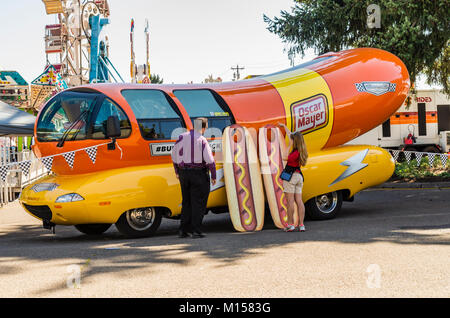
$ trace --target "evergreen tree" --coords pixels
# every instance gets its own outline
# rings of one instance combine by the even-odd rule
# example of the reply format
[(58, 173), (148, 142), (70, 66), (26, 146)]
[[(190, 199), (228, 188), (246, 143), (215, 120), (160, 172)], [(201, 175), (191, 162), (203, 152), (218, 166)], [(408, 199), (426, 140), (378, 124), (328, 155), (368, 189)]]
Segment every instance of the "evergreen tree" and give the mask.
[[(411, 83), (415, 82), (418, 75), (422, 74), (426, 75), (428, 84), (435, 84), (442, 85), (446, 94), (450, 95), (450, 0), (294, 0), (295, 5), (290, 12), (282, 11), (281, 16), (271, 19), (264, 14), (264, 21), (268, 24), (267, 29), (271, 32), (278, 35), (285, 43), (289, 45), (288, 54), (304, 56), (306, 49), (313, 48), (317, 54), (357, 47), (372, 47), (386, 50), (396, 55), (405, 63), (410, 75)], [(379, 16), (373, 9), (373, 3), (379, 7)], [(375, 21), (379, 17), (379, 26)]]
[(150, 82), (153, 84), (162, 84), (163, 82), (163, 78), (162, 78), (157, 74), (150, 74)]

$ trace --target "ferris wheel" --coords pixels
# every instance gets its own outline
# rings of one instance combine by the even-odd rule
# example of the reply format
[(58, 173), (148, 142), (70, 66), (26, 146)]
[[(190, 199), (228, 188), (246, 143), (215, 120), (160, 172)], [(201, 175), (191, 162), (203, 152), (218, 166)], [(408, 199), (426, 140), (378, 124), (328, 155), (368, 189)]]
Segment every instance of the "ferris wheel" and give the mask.
[(112, 77), (117, 81), (113, 74), (110, 70), (111, 66), (121, 80), (121, 77), (112, 65), (108, 58), (109, 45), (107, 38), (100, 40), (99, 36), (103, 26), (109, 24), (109, 6), (107, 0), (97, 0), (93, 1), (81, 0), (42, 0), (45, 5), (47, 14), (56, 14), (59, 23), (54, 25), (50, 25), (46, 27), (46, 37), (45, 35), (47, 62), (51, 59), (56, 60), (52, 64), (69, 86), (76, 86), (94, 82), (110, 82)]

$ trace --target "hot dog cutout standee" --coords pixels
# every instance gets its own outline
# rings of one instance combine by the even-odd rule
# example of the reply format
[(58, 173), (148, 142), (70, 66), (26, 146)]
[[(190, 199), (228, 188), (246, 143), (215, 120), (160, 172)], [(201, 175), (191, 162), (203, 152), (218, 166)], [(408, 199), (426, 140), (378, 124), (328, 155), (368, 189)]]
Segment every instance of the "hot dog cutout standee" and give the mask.
[(264, 195), (260, 168), (255, 145), (249, 131), (244, 127), (237, 125), (233, 125), (224, 129), (222, 140), (222, 147), (224, 154), (224, 162), (223, 164), (226, 190), (229, 210), (231, 220), (235, 229), (240, 232), (249, 231), (257, 231), (261, 230), (264, 224)]
[[(259, 129), (258, 139), (259, 149), (259, 155), (265, 190), (266, 195), (272, 218), (275, 225), (279, 228), (285, 228), (287, 225), (287, 210), (288, 208), (286, 195), (283, 191), (283, 182), (280, 177), (284, 167), (285, 163), (283, 159), (287, 154), (289, 150), (287, 146), (284, 138), (280, 131), (280, 129), (273, 125), (267, 125)], [(294, 225), (298, 226), (298, 217), (297, 213), (294, 213)]]

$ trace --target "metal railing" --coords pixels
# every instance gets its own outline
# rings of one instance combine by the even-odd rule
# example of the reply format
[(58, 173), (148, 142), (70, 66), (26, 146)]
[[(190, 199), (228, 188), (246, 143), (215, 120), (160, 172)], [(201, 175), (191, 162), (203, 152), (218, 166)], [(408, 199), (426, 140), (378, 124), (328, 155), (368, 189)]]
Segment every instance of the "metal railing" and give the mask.
[[(23, 187), (48, 174), (44, 165), (39, 160), (35, 160), (36, 158), (32, 151), (27, 148), (20, 152), (15, 150), (15, 147), (6, 147), (0, 146), (0, 166), (9, 164), (10, 166), (5, 182), (0, 177), (0, 207), (5, 205), (17, 199)], [(18, 164), (14, 165), (15, 162), (28, 161), (26, 160), (31, 160), (31, 166), (28, 175), (21, 170)]]

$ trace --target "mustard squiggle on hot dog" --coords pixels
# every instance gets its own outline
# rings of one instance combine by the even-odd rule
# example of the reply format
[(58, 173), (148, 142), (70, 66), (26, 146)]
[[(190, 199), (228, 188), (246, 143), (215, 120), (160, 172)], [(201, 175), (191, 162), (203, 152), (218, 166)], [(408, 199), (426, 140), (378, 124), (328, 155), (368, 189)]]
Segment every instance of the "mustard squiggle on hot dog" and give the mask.
[(245, 176), (245, 172), (244, 168), (239, 162), (238, 158), (240, 155), (242, 151), (240, 145), (237, 145), (237, 152), (234, 158), (234, 160), (237, 165), (241, 170), (242, 171), (241, 175), (238, 180), (239, 185), (241, 186), (245, 193), (245, 196), (242, 202), (242, 205), (245, 211), (247, 212), (248, 216), (244, 221), (245, 225), (249, 225), (253, 222), (253, 217), (252, 213), (246, 204), (250, 195), (248, 191), (242, 182)]
[[(279, 188), (282, 189), (283, 189), (282, 185), (279, 183), (280, 171), (279, 166), (275, 163), (273, 158), (275, 154), (275, 146), (273, 145), (271, 145), (271, 154), (269, 158), (271, 162), (276, 169), (277, 173), (275, 177), (275, 181)], [(284, 205), (283, 200), (285, 195), (283, 191), (282, 193), (279, 200), (280, 205), (287, 211), (287, 207)], [(287, 215), (284, 215), (283, 220), (283, 221), (287, 222)]]

